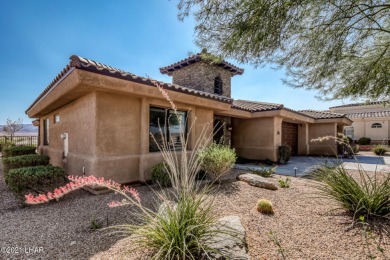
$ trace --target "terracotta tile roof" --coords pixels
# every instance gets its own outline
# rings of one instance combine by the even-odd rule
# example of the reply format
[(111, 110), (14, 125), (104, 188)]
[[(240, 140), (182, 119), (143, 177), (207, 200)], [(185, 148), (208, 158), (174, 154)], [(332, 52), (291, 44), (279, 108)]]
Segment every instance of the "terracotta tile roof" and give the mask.
[(384, 111), (371, 112), (367, 112), (349, 113), (345, 115), (349, 118), (377, 118), (386, 117), (390, 117), (390, 110), (386, 110)]
[(369, 102), (357, 103), (342, 105), (338, 106), (330, 107), (330, 109), (335, 108), (351, 107), (360, 106), (377, 105), (387, 105), (385, 104), (389, 105), (390, 104), (389, 101), (372, 101), (374, 102)]
[(328, 112), (327, 111), (309, 110), (299, 110), (298, 113), (311, 117), (317, 119), (329, 119), (340, 118), (344, 118), (346, 117), (345, 114)]
[(233, 104), (232, 107), (238, 109), (247, 111), (252, 112), (268, 111), (273, 110), (279, 110), (285, 107), (281, 104), (269, 103), (265, 102), (261, 102), (244, 100), (233, 100)]
[(232, 107), (238, 109), (247, 111), (252, 113), (255, 112), (259, 112), (275, 110), (285, 110), (302, 115), (308, 117), (315, 119), (326, 119), (343, 118), (347, 117), (344, 114), (327, 112), (326, 111), (306, 110), (299, 110), (299, 111), (288, 108), (281, 104), (262, 102), (243, 100), (233, 100), (233, 104)]
[[(198, 53), (175, 63), (165, 67), (160, 68), (160, 73), (165, 74), (172, 75), (172, 71), (178, 70), (182, 68), (195, 63), (201, 61), (201, 53)], [(216, 65), (229, 71), (234, 75), (242, 75), (244, 71), (244, 69), (238, 67), (228, 62), (224, 61), (223, 60), (220, 64), (216, 64)]]
[(175, 84), (171, 84), (158, 81), (148, 78), (139, 76), (95, 61), (85, 58), (74, 55), (70, 57), (71, 62), (64, 68), (44, 90), (30, 106), (26, 111), (26, 113), (60, 82), (62, 79), (74, 69), (80, 69), (122, 79), (131, 81), (155, 87), (154, 82), (159, 82), (165, 89), (173, 91), (180, 92), (188, 94), (216, 100), (227, 103), (231, 103), (232, 99), (228, 97), (205, 92), (181, 86)]

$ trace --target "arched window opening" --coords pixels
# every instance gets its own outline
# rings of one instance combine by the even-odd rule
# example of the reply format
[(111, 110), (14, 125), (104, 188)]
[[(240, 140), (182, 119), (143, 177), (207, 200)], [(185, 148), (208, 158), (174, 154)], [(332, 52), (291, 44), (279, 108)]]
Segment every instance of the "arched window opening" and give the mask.
[(371, 128), (382, 128), (382, 124), (379, 123), (375, 123), (371, 125)]
[(218, 75), (215, 79), (214, 84), (214, 93), (220, 95), (222, 95), (222, 90), (223, 84), (222, 80)]

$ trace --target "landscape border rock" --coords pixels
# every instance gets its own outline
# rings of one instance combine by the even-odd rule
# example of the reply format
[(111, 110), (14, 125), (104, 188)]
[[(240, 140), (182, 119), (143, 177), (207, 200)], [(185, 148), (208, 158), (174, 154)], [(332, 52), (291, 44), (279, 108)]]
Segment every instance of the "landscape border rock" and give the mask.
[(249, 173), (245, 173), (240, 175), (237, 177), (238, 180), (243, 181), (249, 184), (249, 185), (261, 188), (272, 190), (277, 190), (278, 188), (276, 185), (265, 178), (255, 174)]
[(246, 244), (246, 232), (238, 216), (231, 215), (220, 218), (217, 222), (215, 228), (216, 228), (226, 233), (218, 233), (206, 243), (222, 254), (215, 253), (211, 253), (210, 256), (214, 259), (231, 259), (250, 260)]

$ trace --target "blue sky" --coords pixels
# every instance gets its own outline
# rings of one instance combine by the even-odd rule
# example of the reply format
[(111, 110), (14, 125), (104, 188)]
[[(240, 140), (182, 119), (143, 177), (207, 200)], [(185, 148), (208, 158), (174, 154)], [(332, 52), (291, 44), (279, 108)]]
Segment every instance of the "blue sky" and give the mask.
[[(194, 43), (194, 22), (191, 17), (180, 23), (177, 18), (176, 0), (122, 1), (118, 0), (114, 1), (32, 1), (0, 1), (0, 30), (1, 34), (0, 49), (0, 124), (4, 124), (7, 118), (15, 119), (22, 118), (24, 124), (32, 121), (24, 114), (26, 109), (69, 61), (69, 57), (73, 54), (88, 58), (143, 76), (147, 75), (155, 79), (171, 83), (171, 77), (159, 74), (159, 68), (168, 65), (186, 57), (189, 51), (196, 52), (200, 50)], [(280, 103), (292, 109), (326, 109), (331, 106), (341, 104), (343, 101), (322, 102), (315, 98), (316, 92), (294, 89), (282, 84), (283, 71), (276, 71), (269, 68), (257, 69), (230, 61), (245, 69), (245, 74), (232, 78), (232, 97), (236, 99), (244, 99)]]

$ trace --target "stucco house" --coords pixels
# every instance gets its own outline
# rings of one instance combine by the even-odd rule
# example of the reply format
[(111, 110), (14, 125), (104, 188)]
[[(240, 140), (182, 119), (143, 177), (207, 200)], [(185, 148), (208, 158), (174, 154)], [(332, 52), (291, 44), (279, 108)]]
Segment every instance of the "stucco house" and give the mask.
[[(154, 80), (138, 76), (88, 59), (73, 55), (70, 62), (54, 79), (35, 100), (26, 111), (30, 118), (36, 118), (40, 135), (39, 152), (50, 156), (52, 164), (64, 167), (68, 174), (79, 175), (93, 175), (115, 180), (122, 183), (129, 183), (150, 180), (150, 168), (163, 160), (149, 133), (156, 134), (156, 120), (165, 120), (170, 111), (170, 105), (157, 88)], [(175, 104), (181, 116), (187, 117), (190, 125), (196, 117), (195, 126), (191, 132), (188, 149), (190, 150), (205, 125), (213, 121), (215, 125), (225, 122), (224, 127), (216, 136), (225, 135), (225, 141), (235, 148), (238, 156), (250, 159), (278, 159), (278, 147), (283, 144), (290, 145), (294, 154), (300, 155), (317, 154), (332, 154), (337, 145), (332, 141), (325, 143), (311, 143), (311, 139), (329, 135), (335, 135), (352, 122), (344, 114), (310, 110), (296, 111), (287, 108), (280, 104), (241, 100), (232, 100), (231, 95), (231, 77), (243, 74), (244, 70), (224, 61), (213, 65), (203, 60), (201, 54), (197, 54), (165, 67), (161, 68), (160, 72), (172, 76), (172, 84), (160, 82)], [(173, 134), (183, 128), (176, 121), (167, 130)], [(212, 134), (212, 127), (208, 134)]]
[(350, 104), (332, 107), (330, 109), (331, 112), (340, 113), (344, 114), (353, 121), (352, 126), (344, 126), (344, 131), (345, 135), (350, 137), (355, 140), (357, 140), (362, 137), (367, 137), (371, 138), (373, 144), (389, 144), (390, 138), (390, 106), (388, 102), (374, 101), (376, 102), (370, 102)]

